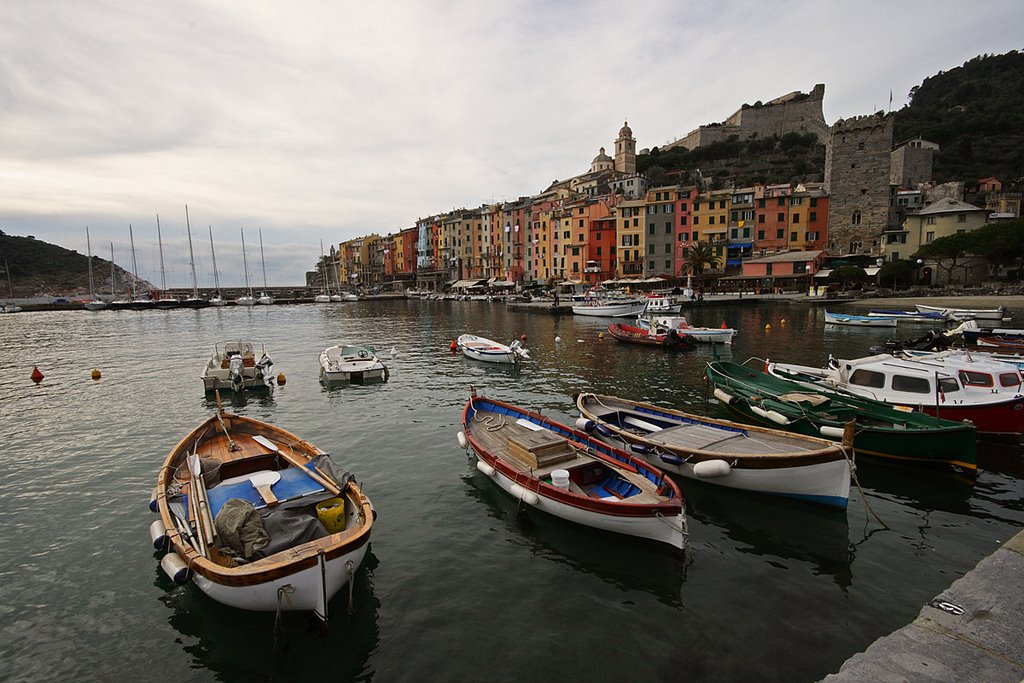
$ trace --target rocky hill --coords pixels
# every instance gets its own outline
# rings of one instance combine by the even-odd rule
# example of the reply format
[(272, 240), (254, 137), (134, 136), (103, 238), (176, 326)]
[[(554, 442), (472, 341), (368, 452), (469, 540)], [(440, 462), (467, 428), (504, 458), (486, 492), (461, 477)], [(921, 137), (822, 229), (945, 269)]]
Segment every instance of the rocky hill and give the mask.
[[(89, 288), (88, 271), (89, 265), (87, 256), (74, 251), (27, 236), (23, 237), (7, 235), (0, 230), (0, 270), (6, 261), (8, 271), (0, 276), (0, 299), (9, 297), (8, 274), (14, 298), (26, 297), (88, 294)], [(110, 293), (111, 262), (93, 255), (93, 270), (96, 293)], [(132, 275), (115, 264), (114, 269), (115, 288), (119, 294), (125, 295), (131, 287)], [(140, 286), (152, 289), (150, 283), (140, 280)]]

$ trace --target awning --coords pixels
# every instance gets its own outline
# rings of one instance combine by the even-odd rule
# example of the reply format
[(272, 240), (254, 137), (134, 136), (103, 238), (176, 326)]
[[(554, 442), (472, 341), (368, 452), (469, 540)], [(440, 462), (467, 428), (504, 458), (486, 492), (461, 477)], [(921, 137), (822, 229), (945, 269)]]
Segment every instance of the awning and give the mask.
[(727, 246), (730, 248), (737, 247), (741, 248), (744, 247), (752, 247), (753, 243), (752, 241), (747, 240), (745, 241), (730, 241)]
[(742, 264), (742, 259), (727, 259), (726, 264), (728, 266), (741, 266)]
[(485, 281), (483, 280), (472, 279), (470, 280), (459, 280), (454, 282), (451, 286), (453, 289), (460, 288), (472, 288), (482, 286)]
[(515, 283), (510, 281), (502, 281), (498, 280), (500, 281), (495, 281), (491, 283), (491, 287), (515, 287)]

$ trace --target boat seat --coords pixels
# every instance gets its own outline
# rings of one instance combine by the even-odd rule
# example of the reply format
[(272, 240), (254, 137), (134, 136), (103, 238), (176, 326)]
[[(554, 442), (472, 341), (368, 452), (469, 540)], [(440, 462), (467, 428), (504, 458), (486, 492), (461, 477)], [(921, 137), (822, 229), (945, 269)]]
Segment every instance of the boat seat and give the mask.
[(637, 427), (647, 432), (661, 431), (662, 427), (629, 415), (625, 415), (622, 419), (622, 423), (632, 426)]
[(828, 397), (817, 394), (797, 392), (791, 392), (789, 393), (781, 394), (777, 396), (778, 399), (785, 402), (798, 404), (801, 403), (807, 403), (812, 406), (819, 406), (828, 403), (830, 399)]
[[(227, 500), (234, 498), (240, 498), (249, 502), (256, 508), (267, 507), (259, 493), (249, 480), (254, 473), (222, 481), (219, 485), (209, 488), (207, 492), (212, 517), (216, 517), (217, 513)], [(294, 466), (279, 471), (280, 479), (271, 489), (279, 503), (283, 504), (290, 500), (302, 499), (315, 494), (326, 493), (325, 488)]]

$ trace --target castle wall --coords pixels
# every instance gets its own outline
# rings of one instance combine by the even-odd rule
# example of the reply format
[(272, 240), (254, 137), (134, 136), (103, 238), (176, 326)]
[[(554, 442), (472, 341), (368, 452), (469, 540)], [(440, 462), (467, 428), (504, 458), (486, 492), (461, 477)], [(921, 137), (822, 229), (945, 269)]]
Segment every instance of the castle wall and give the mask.
[(880, 250), (880, 235), (894, 222), (893, 189), (890, 183), (893, 119), (891, 115), (868, 115), (837, 121), (829, 131), (826, 144), (824, 189), (829, 195), (829, 239), (828, 250), (832, 255), (853, 254), (878, 254)]

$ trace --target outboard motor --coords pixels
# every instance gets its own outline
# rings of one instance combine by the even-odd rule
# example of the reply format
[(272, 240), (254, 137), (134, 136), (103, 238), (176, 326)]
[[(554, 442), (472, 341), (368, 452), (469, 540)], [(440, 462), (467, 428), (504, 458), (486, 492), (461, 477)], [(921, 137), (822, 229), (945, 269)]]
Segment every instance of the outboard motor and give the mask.
[(230, 382), (234, 391), (239, 392), (244, 388), (244, 364), (241, 355), (232, 355), (229, 359), (228, 371)]
[(272, 380), (271, 368), (273, 363), (270, 357), (264, 354), (256, 364), (256, 369), (265, 384), (269, 385)]

